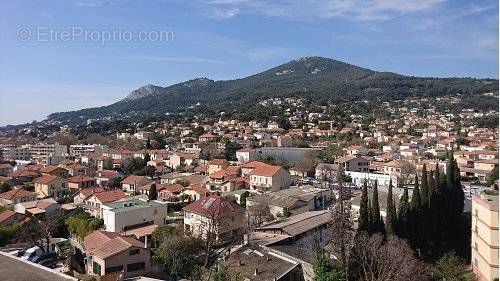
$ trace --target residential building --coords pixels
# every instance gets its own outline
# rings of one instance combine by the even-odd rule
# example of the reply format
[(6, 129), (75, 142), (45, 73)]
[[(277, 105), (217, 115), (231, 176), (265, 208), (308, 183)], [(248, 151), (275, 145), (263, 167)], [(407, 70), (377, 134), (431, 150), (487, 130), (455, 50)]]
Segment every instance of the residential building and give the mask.
[(491, 281), (499, 279), (499, 241), (500, 237), (499, 228), (499, 200), (498, 191), (487, 191), (482, 193), (478, 196), (474, 196), (472, 202), (472, 267), (474, 272), (480, 280)]
[(226, 199), (219, 195), (215, 194), (216, 195), (211, 195), (192, 203), (183, 208), (184, 214), (184, 230), (185, 234), (204, 239), (206, 239), (208, 235), (214, 235), (216, 240), (221, 241), (232, 240), (243, 234), (242, 233), (245, 226), (244, 209), (237, 204), (231, 201)]
[(61, 198), (68, 194), (69, 191), (67, 183), (67, 179), (60, 177), (52, 175), (43, 175), (35, 180), (34, 183), (35, 187), (35, 191), (39, 198), (53, 197), (57, 199)]
[(33, 201), (37, 200), (37, 193), (28, 191), (24, 189), (21, 187), (15, 187), (11, 190), (0, 194), (0, 206), (6, 206), (10, 205), (12, 206), (16, 204), (26, 202)]
[(134, 194), (139, 191), (138, 187), (151, 183), (151, 180), (147, 179), (143, 176), (139, 176), (131, 175), (122, 180), (121, 185), (122, 183), (122, 189), (126, 192), (130, 194)]
[(98, 217), (102, 217), (102, 212), (101, 205), (117, 201), (129, 197), (123, 191), (119, 190), (111, 190), (109, 191), (99, 192), (95, 192), (84, 200), (83, 206), (86, 210), (88, 212), (93, 216)]
[(79, 175), (68, 178), (68, 185), (69, 189), (73, 191), (77, 191), (81, 189), (88, 188), (92, 187), (96, 185), (96, 179), (93, 177), (91, 177), (83, 175)]
[(349, 156), (344, 156), (336, 159), (334, 164), (337, 164), (343, 167), (344, 171), (369, 172), (369, 161), (362, 157), (353, 155), (347, 155)]
[(141, 226), (152, 224), (163, 225), (168, 214), (168, 203), (152, 200), (130, 199), (128, 200), (122, 200), (101, 205), (102, 213), (102, 217), (104, 221), (106, 231), (114, 232), (118, 232)]
[(284, 169), (280, 166), (269, 165), (263, 163), (258, 165), (251, 171), (249, 185), (251, 190), (256, 192), (263, 193), (271, 191), (275, 191), (285, 189), (290, 187), (291, 181), (289, 172)]
[(24, 215), (11, 210), (6, 210), (2, 212), (0, 212), (0, 226), (10, 226), (20, 222), (27, 218), (26, 217), (25, 215)]
[(255, 206), (263, 205), (268, 206), (271, 214), (276, 218), (283, 215), (288, 212), (294, 215), (309, 211), (319, 210), (327, 208), (333, 196), (331, 189), (322, 189), (307, 185), (304, 186), (294, 187), (288, 189), (251, 196), (246, 199), (246, 204), (248, 208)]
[(61, 212), (61, 206), (52, 198), (45, 198), (47, 199), (42, 199), (34, 201), (25, 202), (14, 205), (14, 211), (18, 213), (23, 214), (30, 217), (33, 216), (40, 218), (48, 218), (52, 216), (57, 215)]
[(228, 161), (224, 159), (212, 159), (208, 164), (208, 171), (207, 169), (208, 174), (211, 174), (225, 169), (230, 165), (229, 161)]
[(151, 270), (151, 251), (140, 241), (130, 236), (124, 236), (114, 233), (98, 230), (88, 235), (84, 239), (84, 247), (86, 255), (85, 263), (88, 274), (100, 276), (107, 275), (114, 273), (121, 273), (123, 279), (143, 275)]
[(68, 147), (65, 145), (61, 145), (58, 143), (51, 144), (47, 143), (37, 143), (39, 144), (28, 145), (27, 147), (30, 153), (32, 158), (36, 158), (36, 159), (45, 157), (54, 156), (62, 156), (67, 155), (68, 151)]

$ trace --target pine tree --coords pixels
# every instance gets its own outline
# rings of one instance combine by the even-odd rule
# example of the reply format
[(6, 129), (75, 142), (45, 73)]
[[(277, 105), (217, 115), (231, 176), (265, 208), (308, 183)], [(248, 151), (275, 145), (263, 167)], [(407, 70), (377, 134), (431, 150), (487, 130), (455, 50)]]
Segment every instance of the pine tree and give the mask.
[(151, 184), (148, 195), (148, 199), (151, 200), (157, 200), (158, 195), (156, 187), (156, 184), (152, 183), (154, 184)]
[(399, 234), (400, 237), (404, 238), (408, 238), (408, 231), (407, 226), (408, 228), (409, 212), (410, 212), (409, 199), (408, 190), (406, 186), (404, 186), (404, 189), (403, 194), (401, 197), (398, 212), (398, 221), (397, 230)]
[(389, 183), (388, 193), (387, 198), (387, 205), (386, 222), (385, 226), (386, 232), (389, 235), (394, 235), (396, 232), (397, 216), (396, 209), (393, 196), (393, 191), (392, 178)]
[(369, 231), (370, 229), (370, 219), (369, 214), (370, 210), (369, 209), (367, 181), (365, 179), (362, 191), (360, 206), (360, 214), (358, 220), (358, 231)]

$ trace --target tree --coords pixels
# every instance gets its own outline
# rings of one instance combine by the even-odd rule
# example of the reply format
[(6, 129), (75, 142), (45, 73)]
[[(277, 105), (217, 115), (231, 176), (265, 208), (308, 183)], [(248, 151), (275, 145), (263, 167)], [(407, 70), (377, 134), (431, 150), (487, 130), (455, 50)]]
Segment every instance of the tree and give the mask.
[(8, 192), (8, 191), (12, 190), (11, 186), (7, 183), (4, 183), (0, 184), (0, 193)]
[(429, 201), (429, 191), (428, 176), (426, 166), (426, 164), (423, 164), (421, 182), (420, 195), (422, 206), (427, 206)]
[(156, 247), (160, 246), (163, 242), (171, 237), (174, 233), (174, 228), (170, 226), (166, 225), (160, 225), (153, 231), (152, 236), (152, 241), (154, 246)]
[(408, 190), (406, 186), (404, 186), (404, 190), (402, 195), (400, 199), (400, 202), (398, 212), (398, 219), (397, 230), (399, 234), (398, 236), (399, 236), (403, 238), (408, 238), (408, 232), (409, 234), (408, 226), (410, 211), (409, 199)]
[(385, 224), (386, 228), (386, 232), (388, 235), (392, 235), (396, 234), (397, 218), (397, 216), (395, 204), (393, 196), (393, 187), (392, 180), (390, 180), (388, 189), (387, 202), (386, 222)]
[(376, 182), (374, 183), (371, 204), (371, 208), (372, 216), (370, 224), (370, 232), (374, 233), (381, 232), (379, 233), (384, 233), (384, 226), (382, 218), (381, 218), (379, 201), (378, 196), (378, 183)]
[(147, 165), (148, 162), (151, 161), (151, 157), (147, 152), (144, 156), (144, 163)]
[(492, 185), (495, 181), (498, 181), (499, 177), (499, 167), (497, 166), (491, 171), (491, 175), (488, 178), (487, 183), (488, 185)]
[(235, 142), (228, 140), (227, 139), (225, 143), (224, 154), (224, 159), (228, 160), (229, 161), (236, 161), (236, 151), (242, 148), (241, 147), (241, 146)]
[(152, 147), (150, 138), (148, 136), (145, 147), (147, 149), (151, 149), (154, 147)]
[(314, 266), (314, 276), (313, 281), (348, 281), (345, 273), (336, 269), (331, 263), (330, 261), (324, 253), (320, 253), (317, 257)]
[(431, 270), (434, 280), (443, 280), (466, 281), (471, 281), (476, 279), (470, 268), (465, 262), (465, 261), (455, 254), (455, 252), (447, 252), (432, 266)]
[(203, 242), (197, 239), (179, 236), (174, 235), (163, 241), (160, 246), (153, 250), (153, 260), (165, 266), (167, 272), (180, 278), (187, 278), (191, 276), (194, 268), (193, 266), (196, 262), (196, 256), (200, 254), (203, 250)]
[(406, 241), (395, 236), (389, 236), (386, 240), (382, 234), (369, 235), (363, 232), (358, 238), (352, 249), (359, 260), (360, 273), (359, 280), (386, 281), (386, 280), (403, 281), (416, 281), (428, 279), (426, 275), (426, 269), (421, 262), (414, 257), (413, 251)]
[(336, 180), (338, 187), (339, 197), (338, 201), (334, 204), (332, 212), (332, 232), (330, 244), (333, 253), (337, 254), (341, 270), (347, 275), (348, 273), (348, 265), (350, 250), (350, 248), (354, 235), (351, 218), (351, 208), (350, 204), (351, 194), (351, 189), (343, 183), (344, 171), (342, 167), (339, 167), (337, 171)]
[(368, 199), (367, 180), (365, 180), (363, 185), (361, 198), (360, 207), (360, 214), (358, 220), (358, 231), (369, 231), (370, 227), (370, 220), (369, 213), (370, 213), (368, 201)]
[(246, 203), (247, 199), (250, 195), (251, 194), (247, 191), (244, 191), (240, 196), (240, 206), (244, 208), (246, 208)]
[(146, 162), (142, 158), (134, 157), (128, 161), (124, 168), (125, 173), (130, 174), (128, 175), (133, 174), (146, 166)]
[(157, 200), (158, 196), (157, 190), (156, 188), (156, 184), (152, 183), (154, 184), (151, 184), (148, 194), (148, 199), (151, 200)]
[(272, 214), (271, 214), (269, 206), (263, 202), (258, 202), (254, 204), (253, 204), (248, 207), (248, 212), (249, 220), (252, 226), (256, 226), (257, 227), (261, 225), (265, 222), (272, 220), (273, 218)]

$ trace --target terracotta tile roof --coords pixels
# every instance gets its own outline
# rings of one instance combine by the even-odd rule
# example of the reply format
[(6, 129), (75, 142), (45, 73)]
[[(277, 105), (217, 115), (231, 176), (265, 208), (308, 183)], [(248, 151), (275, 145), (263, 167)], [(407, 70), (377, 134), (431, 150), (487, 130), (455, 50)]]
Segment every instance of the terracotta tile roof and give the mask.
[(39, 170), (42, 173), (49, 174), (57, 170), (58, 169), (62, 169), (61, 167), (49, 165), (47, 166), (46, 166)]
[(111, 170), (102, 170), (99, 172), (99, 176), (103, 178), (110, 178), (119, 176), (119, 173), (117, 171)]
[(244, 212), (244, 209), (235, 203), (226, 199), (219, 195), (211, 195), (209, 196), (194, 202), (190, 204), (183, 208), (183, 210), (213, 219), (214, 218), (219, 218), (232, 215), (240, 212)]
[(84, 198), (87, 198), (92, 195), (98, 193), (100, 193), (106, 191), (102, 188), (98, 187), (94, 188), (86, 188), (81, 190), (80, 193)]
[(214, 159), (209, 162), (209, 165), (224, 165), (228, 166), (230, 164), (227, 160), (223, 159)]
[(123, 236), (114, 233), (97, 230), (90, 234), (84, 238), (84, 246), (87, 253), (97, 256), (103, 259), (105, 259), (120, 253), (132, 247), (136, 247), (140, 248), (145, 249), (144, 244), (140, 241), (132, 237), (128, 236)]
[(129, 197), (122, 191), (120, 190), (110, 190), (112, 191), (107, 191), (94, 194), (93, 196), (94, 196), (103, 204), (112, 202)]
[(7, 163), (4, 163), (0, 164), (0, 169), (9, 169), (13, 167), (9, 164)]
[(43, 210), (50, 206), (54, 204), (59, 204), (52, 198), (45, 198), (47, 199), (43, 199), (34, 201), (19, 203), (23, 206), (28, 210), (33, 209), (41, 209)]
[(14, 217), (17, 213), (11, 210), (6, 210), (0, 213), (0, 224), (6, 220), (12, 217), (13, 215)]
[(167, 185), (160, 189), (160, 192), (166, 192), (171, 193), (173, 194), (182, 192), (185, 188), (185, 187), (179, 184), (173, 184), (171, 185)]
[(257, 161), (252, 161), (247, 163), (246, 163), (240, 166), (243, 168), (248, 168), (253, 169), (260, 166), (270, 165), (263, 162)]
[(267, 165), (265, 166), (259, 166), (254, 169), (251, 173), (251, 175), (264, 176), (268, 177), (273, 176), (282, 168), (279, 166)]
[(16, 188), (11, 190), (0, 194), (0, 198), (8, 200), (11, 200), (17, 198), (21, 198), (25, 197), (36, 196), (36, 193), (28, 191), (22, 188)]
[(30, 171), (32, 170), (22, 169), (24, 170), (19, 170), (14, 172), (8, 175), (13, 178), (30, 177), (35, 177), (39, 176), (40, 173), (37, 171)]
[(95, 179), (96, 178), (83, 175), (79, 175), (75, 176), (68, 178), (68, 182), (74, 183), (78, 183), (90, 181), (95, 181)]
[(147, 179), (143, 176), (139, 176), (131, 175), (122, 180), (122, 184), (136, 185), (140, 185), (141, 186), (147, 184), (149, 184), (151, 181)]
[(56, 180), (61, 179), (60, 177), (53, 175), (43, 175), (35, 180), (34, 182), (40, 184), (48, 184)]
[(194, 170), (194, 172), (205, 173), (207, 170), (207, 165), (203, 164), (201, 164), (197, 166)]

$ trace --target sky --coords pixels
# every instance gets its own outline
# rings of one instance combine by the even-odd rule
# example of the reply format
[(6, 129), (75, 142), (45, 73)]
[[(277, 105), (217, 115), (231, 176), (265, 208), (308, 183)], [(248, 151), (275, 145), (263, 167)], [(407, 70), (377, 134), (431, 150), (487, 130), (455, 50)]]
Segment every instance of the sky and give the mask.
[(123, 98), (132, 90), (149, 83), (164, 86), (199, 77), (221, 80), (245, 77), (303, 56), (321, 56), (336, 59), (367, 68), (418, 76), (498, 78), (498, 0), (303, 0), (70, 0), (62, 1), (24, 0), (7, 0), (0, 3), (0, 125), (17, 124), (43, 119), (50, 113), (111, 104)]

